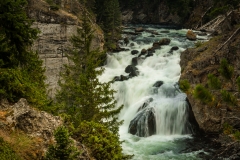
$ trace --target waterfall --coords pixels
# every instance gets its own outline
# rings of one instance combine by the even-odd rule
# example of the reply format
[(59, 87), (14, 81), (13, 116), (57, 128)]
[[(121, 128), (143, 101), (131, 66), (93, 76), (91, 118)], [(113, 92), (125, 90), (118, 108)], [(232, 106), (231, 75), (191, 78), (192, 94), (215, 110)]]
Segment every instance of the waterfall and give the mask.
[[(180, 53), (188, 47), (193, 46), (195, 43), (186, 39), (186, 29), (169, 29), (153, 26), (142, 26), (146, 31), (133, 35), (122, 35), (128, 38), (129, 43), (124, 42), (123, 40), (119, 42), (120, 47), (125, 49), (124, 51), (108, 54), (104, 74), (99, 79), (104, 82), (105, 81), (116, 80), (111, 86), (117, 91), (115, 97), (117, 101), (117, 106), (124, 105), (123, 109), (119, 116), (124, 122), (119, 131), (121, 139), (124, 140), (123, 146), (124, 152), (136, 155), (135, 160), (146, 159), (166, 159), (163, 157), (176, 157), (173, 159), (185, 159), (186, 156), (196, 160), (194, 153), (188, 154), (184, 154), (180, 156), (174, 152), (178, 152), (177, 146), (184, 146), (179, 142), (174, 143), (180, 139), (190, 138), (193, 132), (192, 125), (189, 120), (189, 106), (186, 99), (186, 95), (179, 90), (177, 82), (179, 80), (181, 69), (179, 64), (180, 60)], [(134, 32), (133, 28), (124, 29), (126, 33)]]

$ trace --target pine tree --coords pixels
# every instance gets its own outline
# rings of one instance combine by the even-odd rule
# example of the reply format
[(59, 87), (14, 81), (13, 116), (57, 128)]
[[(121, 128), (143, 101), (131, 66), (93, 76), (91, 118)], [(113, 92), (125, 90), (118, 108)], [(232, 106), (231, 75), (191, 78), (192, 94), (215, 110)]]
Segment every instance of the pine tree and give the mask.
[(48, 102), (46, 94), (46, 87), (44, 82), (45, 78), (44, 73), (44, 69), (40, 66), (42, 66), (42, 61), (38, 60), (38, 54), (30, 50), (30, 48), (33, 42), (37, 37), (38, 30), (31, 27), (33, 21), (28, 18), (26, 14), (26, 10), (27, 2), (26, 0), (2, 0), (0, 3), (0, 98), (6, 98), (13, 102), (17, 101), (21, 98), (25, 98), (31, 103), (39, 107), (46, 107)]
[(82, 21), (82, 28), (78, 28), (77, 34), (71, 38), (72, 47), (67, 54), (70, 64), (65, 66), (65, 70), (62, 74), (62, 80), (59, 84), (61, 88), (57, 95), (57, 101), (62, 104), (63, 108), (65, 112), (72, 116), (72, 120), (76, 128), (79, 125), (81, 121), (85, 120), (88, 121), (94, 121), (99, 123), (103, 123), (113, 132), (117, 133), (119, 123), (116, 116), (122, 108), (122, 107), (115, 109), (114, 91), (110, 87), (111, 83), (103, 83), (98, 80), (98, 76), (102, 74), (104, 70), (102, 67), (98, 68), (101, 62), (101, 58), (104, 53), (97, 50), (91, 50), (90, 47), (92, 41), (93, 35), (93, 31), (88, 21), (87, 16), (85, 11)]
[(37, 38), (37, 36), (38, 30), (31, 28), (33, 21), (28, 18), (27, 17), (25, 10), (26, 4), (27, 6), (27, 1), (25, 0), (14, 0), (16, 1), (8, 0), (0, 1), (0, 40), (1, 44), (5, 45), (5, 49), (0, 51), (0, 59), (4, 62), (4, 66), (7, 67), (18, 67), (19, 65), (23, 66), (24, 65), (28, 62), (27, 60), (29, 55), (28, 48), (33, 42), (33, 40)]
[(46, 154), (45, 159), (48, 160), (76, 160), (78, 156), (81, 153), (73, 146), (73, 142), (70, 138), (70, 135), (67, 129), (68, 128), (62, 127), (57, 128), (57, 129), (54, 134), (55, 140), (56, 140), (56, 144), (54, 145), (50, 145)]
[(105, 39), (106, 43), (105, 42), (106, 47), (110, 49), (115, 47), (114, 45), (119, 38), (120, 36), (121, 28), (120, 30), (121, 20), (121, 14), (118, 0), (100, 0), (96, 1), (96, 7), (95, 12), (97, 15), (97, 23), (100, 24), (101, 27), (104, 31), (105, 35)]

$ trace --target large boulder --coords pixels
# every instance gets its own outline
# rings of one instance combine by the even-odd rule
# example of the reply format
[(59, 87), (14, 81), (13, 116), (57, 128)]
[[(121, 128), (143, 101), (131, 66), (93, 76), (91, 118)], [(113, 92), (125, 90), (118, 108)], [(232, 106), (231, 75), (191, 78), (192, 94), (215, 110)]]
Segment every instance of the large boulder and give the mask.
[(154, 115), (155, 111), (154, 108), (146, 108), (144, 109), (138, 113), (135, 117), (130, 123), (129, 127), (128, 132), (134, 135), (141, 137), (147, 137), (156, 134), (156, 120)]
[(48, 140), (53, 136), (53, 132), (56, 128), (62, 124), (60, 117), (55, 116), (51, 115), (47, 112), (39, 111), (30, 107), (27, 102), (27, 100), (22, 98), (9, 109), (13, 111), (11, 111), (6, 118), (8, 124), (12, 126), (12, 129), (19, 129), (30, 135), (34, 137), (40, 136), (46, 140)]
[(197, 35), (191, 30), (188, 30), (186, 34), (187, 39), (195, 41), (197, 39)]
[(160, 45), (169, 45), (171, 41), (169, 38), (165, 38), (161, 39), (158, 43)]

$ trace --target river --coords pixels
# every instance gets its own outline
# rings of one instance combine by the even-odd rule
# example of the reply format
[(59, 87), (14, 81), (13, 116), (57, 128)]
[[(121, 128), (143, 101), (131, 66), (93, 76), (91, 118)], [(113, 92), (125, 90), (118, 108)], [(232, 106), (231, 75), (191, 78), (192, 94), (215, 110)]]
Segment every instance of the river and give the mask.
[[(104, 82), (109, 81), (115, 78), (117, 80), (113, 83), (112, 87), (117, 91), (115, 95), (117, 102), (117, 106), (125, 105), (118, 118), (125, 121), (121, 128), (119, 132), (121, 140), (123, 140), (123, 149), (125, 154), (134, 154), (133, 160), (167, 160), (172, 159), (177, 160), (196, 159), (200, 159), (197, 155), (203, 151), (199, 150), (188, 152), (183, 152), (186, 148), (186, 141), (191, 141), (193, 132), (194, 132), (188, 122), (188, 113), (189, 107), (186, 101), (186, 95), (179, 90), (177, 83), (180, 77), (181, 71), (180, 64), (180, 55), (186, 48), (193, 47), (195, 42), (187, 40), (186, 35), (188, 29), (177, 29), (161, 26), (146, 25), (142, 26), (145, 31), (136, 35), (130, 34), (134, 32), (134, 28), (140, 26), (131, 26), (125, 29), (123, 33), (131, 33), (129, 34), (123, 34), (130, 42), (126, 44), (122, 39), (119, 43), (120, 47), (126, 49), (124, 51), (108, 54), (106, 65), (104, 66), (105, 70), (103, 74), (99, 79)], [(171, 40), (169, 44), (156, 47), (150, 54), (146, 54), (140, 55), (142, 50), (152, 48), (154, 42), (159, 41), (164, 38)], [(133, 64), (133, 57), (136, 61), (135, 67), (137, 75), (128, 79), (129, 73), (125, 72), (126, 67)], [(132, 124), (135, 135), (129, 133), (129, 128)], [(134, 50), (139, 52), (136, 54), (130, 54)], [(207, 39), (207, 37), (197, 37), (203, 39)], [(126, 80), (121, 79), (121, 74)], [(153, 118), (148, 118), (152, 116)]]

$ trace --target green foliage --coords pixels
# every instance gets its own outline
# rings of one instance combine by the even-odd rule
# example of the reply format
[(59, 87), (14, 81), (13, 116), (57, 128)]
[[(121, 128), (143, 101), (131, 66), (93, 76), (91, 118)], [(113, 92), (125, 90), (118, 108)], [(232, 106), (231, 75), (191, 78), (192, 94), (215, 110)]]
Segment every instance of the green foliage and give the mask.
[(221, 93), (223, 101), (230, 105), (234, 105), (233, 106), (237, 105), (237, 101), (236, 96), (235, 98), (232, 94), (225, 90), (222, 90)]
[(14, 1), (10, 0), (9, 0), (0, 1), (0, 41), (1, 39), (0, 44), (5, 46), (4, 47), (0, 47), (1, 48), (0, 53), (0, 58), (4, 63), (3, 67), (15, 67), (27, 65), (25, 64), (28, 63), (28, 58), (29, 54), (28, 47), (32, 44), (34, 39), (36, 39), (38, 31), (37, 29), (33, 29), (31, 26), (33, 21), (28, 18), (25, 11), (25, 7), (28, 1), (24, 0), (18, 0)]
[(212, 74), (208, 74), (208, 84), (210, 88), (215, 89), (221, 89), (221, 83), (219, 79)]
[(200, 84), (199, 84), (195, 87), (194, 91), (193, 96), (194, 94), (194, 97), (200, 100), (204, 103), (209, 103), (213, 101), (213, 95), (204, 87)]
[(201, 46), (205, 43), (202, 41), (198, 41), (194, 44), (196, 48)]
[(179, 84), (180, 89), (184, 92), (188, 92), (188, 91), (190, 88), (191, 87), (189, 82), (187, 82), (189, 81), (185, 79), (185, 80), (180, 81)]
[(240, 131), (236, 131), (236, 133), (235, 131), (233, 135), (236, 140), (240, 140)]
[(68, 128), (62, 127), (57, 128), (57, 129), (54, 134), (55, 139), (57, 144), (49, 146), (48, 151), (47, 151), (45, 159), (48, 160), (73, 160), (77, 159), (77, 158), (80, 153), (73, 145), (73, 141), (70, 139), (70, 135), (67, 129)]
[(119, 135), (115, 134), (108, 130), (108, 128), (101, 124), (93, 122), (89, 122), (83, 121), (79, 126), (74, 133), (74, 137), (79, 141), (84, 144), (89, 148), (91, 148), (92, 154), (96, 159), (101, 160), (101, 159), (108, 160), (121, 160), (128, 159), (132, 156), (127, 156), (122, 153), (121, 143), (119, 140)]
[(31, 27), (33, 21), (28, 18), (25, 11), (25, 7), (27, 4), (27, 0), (18, 0), (14, 1), (10, 0), (6, 0), (4, 1), (0, 1), (0, 67), (0, 98), (7, 98), (10, 102), (15, 102), (19, 100), (19, 98), (25, 98), (32, 104), (38, 107), (47, 109), (48, 102), (46, 94), (46, 87), (44, 82), (45, 78), (44, 73), (45, 70), (41, 67), (42, 65), (42, 61), (40, 61), (37, 53), (33, 53), (30, 49), (34, 39), (36, 39), (39, 32), (38, 30)]
[(220, 73), (225, 79), (230, 80), (232, 79), (234, 71), (234, 68), (230, 65), (229, 65), (227, 60), (226, 59), (222, 59), (220, 65), (219, 73), (220, 71)]
[(240, 76), (239, 76), (236, 81), (238, 89), (239, 93), (240, 91)]
[(78, 34), (72, 37), (71, 40), (73, 48), (70, 48), (67, 53), (68, 59), (72, 62), (70, 65), (66, 65), (64, 72), (61, 73), (62, 79), (59, 83), (61, 89), (56, 96), (59, 104), (61, 105), (64, 112), (71, 116), (71, 119), (75, 127), (79, 125), (81, 121), (85, 120), (88, 121), (93, 121), (105, 124), (109, 129), (115, 133), (119, 132), (118, 131), (118, 126), (122, 123), (118, 121), (117, 114), (121, 111), (122, 107), (115, 108), (116, 102), (114, 99), (114, 93), (115, 91), (111, 89), (111, 82), (105, 83), (100, 82), (98, 78), (103, 72), (103, 68), (98, 68), (101, 63), (101, 59), (104, 53), (97, 50), (91, 50), (90, 47), (92, 40), (93, 36), (93, 32), (86, 16), (84, 13), (82, 28), (77, 30)]
[(120, 8), (118, 0), (97, 0), (95, 6), (95, 12), (97, 15), (97, 22), (101, 27), (103, 30), (105, 34), (105, 42), (106, 40), (105, 46), (108, 48), (112, 49), (112, 44), (116, 43), (119, 38), (121, 37), (120, 32), (121, 34), (121, 29), (120, 27), (122, 22), (121, 21), (121, 15)]
[(233, 133), (233, 127), (227, 123), (224, 123), (223, 126), (223, 133), (227, 135), (229, 135)]
[(3, 160), (21, 160), (21, 158), (13, 151), (8, 143), (3, 140), (4, 139), (0, 137), (0, 159)]

